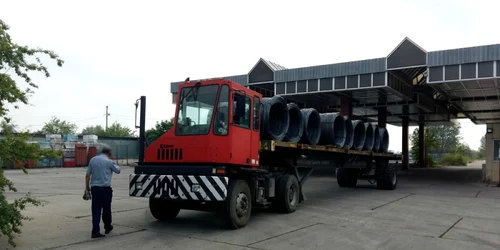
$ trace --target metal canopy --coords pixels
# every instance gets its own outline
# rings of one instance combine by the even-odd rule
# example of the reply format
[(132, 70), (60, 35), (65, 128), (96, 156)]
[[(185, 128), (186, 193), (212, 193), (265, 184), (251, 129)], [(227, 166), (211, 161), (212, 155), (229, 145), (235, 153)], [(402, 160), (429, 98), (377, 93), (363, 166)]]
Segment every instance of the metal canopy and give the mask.
[[(428, 52), (406, 37), (387, 57), (357, 61), (289, 69), (275, 63), (260, 58), (248, 74), (225, 77), (259, 92), (266, 96), (281, 95), (291, 102), (296, 102), (302, 107), (314, 107), (320, 112), (336, 112), (340, 110), (342, 96), (350, 97), (353, 108), (353, 117), (376, 122), (381, 106), (387, 113), (387, 123), (400, 126), (404, 117), (409, 117), (409, 125), (417, 125), (423, 120), (427, 124), (450, 124), (450, 119), (468, 118), (477, 123), (500, 123), (500, 44), (440, 51)], [(182, 82), (172, 82), (171, 93), (176, 94), (178, 85)]]

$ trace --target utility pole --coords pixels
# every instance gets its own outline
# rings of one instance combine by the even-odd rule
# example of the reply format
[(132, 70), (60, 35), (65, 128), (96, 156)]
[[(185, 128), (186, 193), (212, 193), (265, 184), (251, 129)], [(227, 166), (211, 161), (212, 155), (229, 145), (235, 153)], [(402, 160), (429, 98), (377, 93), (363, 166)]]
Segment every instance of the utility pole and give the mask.
[(108, 125), (108, 117), (110, 114), (108, 112), (108, 106), (106, 106), (106, 115), (105, 113), (106, 119), (106, 126), (105, 130), (107, 133)]

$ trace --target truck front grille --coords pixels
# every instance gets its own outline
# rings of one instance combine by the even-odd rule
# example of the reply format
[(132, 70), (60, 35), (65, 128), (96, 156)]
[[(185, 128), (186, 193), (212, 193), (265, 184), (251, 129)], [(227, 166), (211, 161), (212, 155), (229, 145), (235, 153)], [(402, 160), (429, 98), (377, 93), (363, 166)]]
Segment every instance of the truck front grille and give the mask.
[(183, 149), (181, 148), (161, 148), (157, 150), (157, 159), (160, 160), (182, 160), (183, 156)]

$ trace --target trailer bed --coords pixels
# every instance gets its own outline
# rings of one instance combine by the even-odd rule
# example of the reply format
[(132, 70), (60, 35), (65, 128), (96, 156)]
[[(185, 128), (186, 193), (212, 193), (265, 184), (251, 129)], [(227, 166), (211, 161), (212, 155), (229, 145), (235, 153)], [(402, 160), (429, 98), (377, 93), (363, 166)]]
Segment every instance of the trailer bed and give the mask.
[(299, 143), (283, 142), (271, 140), (262, 140), (259, 149), (261, 151), (275, 151), (278, 149), (292, 149), (316, 151), (337, 153), (351, 155), (357, 155), (370, 156), (375, 157), (388, 158), (392, 160), (402, 160), (402, 155), (395, 154), (391, 153), (385, 153), (375, 152), (368, 150), (361, 150), (363, 151), (342, 148), (338, 148), (334, 146), (324, 145), (311, 145)]

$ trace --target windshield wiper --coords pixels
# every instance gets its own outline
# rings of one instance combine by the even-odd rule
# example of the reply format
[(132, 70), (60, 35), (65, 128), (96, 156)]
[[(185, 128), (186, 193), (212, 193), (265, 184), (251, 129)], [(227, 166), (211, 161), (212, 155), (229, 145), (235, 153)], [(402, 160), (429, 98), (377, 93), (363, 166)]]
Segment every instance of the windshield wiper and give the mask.
[[(183, 95), (179, 103), (181, 105), (182, 105), (184, 100), (186, 97), (190, 97), (192, 94), (194, 97), (194, 101), (196, 101), (198, 93), (199, 88), (201, 84), (201, 82), (197, 82), (185, 95)], [(192, 91), (195, 90), (194, 92)]]

